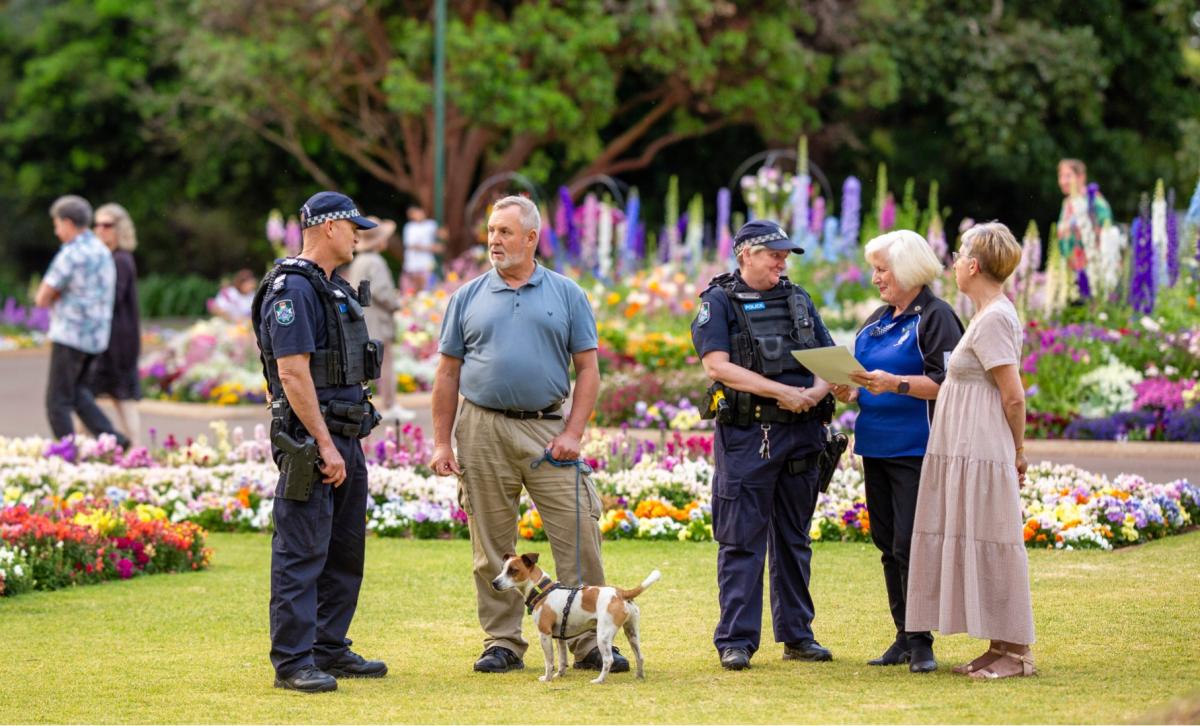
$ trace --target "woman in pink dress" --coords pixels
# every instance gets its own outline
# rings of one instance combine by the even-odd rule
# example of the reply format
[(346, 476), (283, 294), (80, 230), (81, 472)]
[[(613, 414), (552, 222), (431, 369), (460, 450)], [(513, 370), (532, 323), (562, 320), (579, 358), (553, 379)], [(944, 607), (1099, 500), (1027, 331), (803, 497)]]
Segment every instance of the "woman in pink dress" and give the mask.
[(987, 652), (970, 662), (953, 671), (987, 679), (1032, 675), (1034, 631), (1019, 488), (1024, 482), (1027, 464), (1024, 456), (1025, 394), (1018, 370), (1022, 344), (1022, 324), (1001, 287), (1021, 259), (1021, 249), (1008, 228), (996, 222), (973, 227), (965, 233), (953, 265), (959, 289), (973, 301), (976, 312), (949, 361), (948, 376), (941, 388), (924, 462), (916, 507), (908, 581), (906, 628), (913, 631), (936, 630), (943, 634), (964, 633), (991, 641)]

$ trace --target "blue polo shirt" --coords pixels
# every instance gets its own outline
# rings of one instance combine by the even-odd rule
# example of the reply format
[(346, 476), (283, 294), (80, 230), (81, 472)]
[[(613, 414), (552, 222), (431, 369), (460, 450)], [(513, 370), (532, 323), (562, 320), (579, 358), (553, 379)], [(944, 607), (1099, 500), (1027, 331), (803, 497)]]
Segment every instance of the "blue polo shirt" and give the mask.
[[(963, 326), (951, 307), (926, 286), (902, 314), (895, 316), (893, 306), (885, 305), (877, 309), (858, 332), (855, 344), (855, 356), (868, 371), (879, 369), (900, 376), (927, 376), (940, 384), (944, 381), (950, 355), (962, 337)], [(855, 423), (855, 453), (863, 457), (884, 458), (925, 456), (935, 401), (925, 401), (909, 395), (887, 392), (874, 395), (861, 387), (858, 392), (860, 411)]]
[(538, 264), (531, 278), (519, 288), (511, 288), (494, 269), (464, 285), (450, 299), (440, 333), (439, 353), (463, 360), (459, 378), (460, 394), (476, 405), (494, 409), (536, 411), (564, 401), (570, 393), (569, 369), (572, 355), (599, 347), (595, 318), (584, 291), (573, 281)]

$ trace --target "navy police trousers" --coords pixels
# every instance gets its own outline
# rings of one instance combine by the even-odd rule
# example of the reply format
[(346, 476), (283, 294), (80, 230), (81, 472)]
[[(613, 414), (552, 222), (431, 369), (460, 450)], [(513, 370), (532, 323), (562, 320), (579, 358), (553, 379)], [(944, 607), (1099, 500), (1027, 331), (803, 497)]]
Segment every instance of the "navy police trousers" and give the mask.
[(326, 667), (339, 659), (351, 645), (346, 636), (355, 611), (363, 574), (368, 489), (365, 458), (358, 439), (336, 436), (332, 437), (346, 464), (347, 478), (337, 489), (317, 479), (308, 502), (282, 499), (283, 475), (277, 487), (273, 513), (270, 614), (271, 660), (278, 677), (285, 678), (306, 666)]
[(759, 648), (762, 620), (764, 563), (770, 551), (770, 585), (773, 629), (776, 642), (791, 643), (812, 638), (813, 603), (809, 591), (811, 552), (809, 530), (818, 495), (816, 466), (797, 474), (789, 473), (788, 461), (808, 458), (822, 447), (818, 421), (770, 425), (770, 459), (760, 456), (764, 430), (758, 425), (742, 426), (720, 424), (716, 427), (712, 511), (714, 535), (719, 544), (717, 573), (719, 589), (720, 618), (713, 637), (718, 652), (727, 648), (745, 648), (752, 654)]

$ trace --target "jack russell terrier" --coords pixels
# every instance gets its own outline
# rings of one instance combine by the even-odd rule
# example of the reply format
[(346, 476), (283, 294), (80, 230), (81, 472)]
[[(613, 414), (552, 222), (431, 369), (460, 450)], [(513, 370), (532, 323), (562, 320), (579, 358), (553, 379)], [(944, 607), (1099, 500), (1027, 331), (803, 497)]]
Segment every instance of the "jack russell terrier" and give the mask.
[[(538, 553), (506, 554), (500, 574), (491, 582), (497, 592), (515, 588), (525, 595), (525, 603), (538, 628), (545, 657), (545, 674), (538, 679), (548, 683), (556, 676), (563, 677), (567, 669), (566, 639), (579, 635), (594, 626), (603, 664), (600, 674), (590, 682), (596, 684), (603, 683), (613, 663), (612, 646), (617, 629), (623, 628), (636, 660), (638, 678), (644, 678), (643, 657), (640, 649), (639, 608), (632, 600), (660, 578), (659, 570), (652, 571), (638, 587), (628, 590), (610, 586), (587, 586), (571, 588), (554, 581), (537, 566)], [(559, 667), (555, 674), (552, 639), (557, 639)]]

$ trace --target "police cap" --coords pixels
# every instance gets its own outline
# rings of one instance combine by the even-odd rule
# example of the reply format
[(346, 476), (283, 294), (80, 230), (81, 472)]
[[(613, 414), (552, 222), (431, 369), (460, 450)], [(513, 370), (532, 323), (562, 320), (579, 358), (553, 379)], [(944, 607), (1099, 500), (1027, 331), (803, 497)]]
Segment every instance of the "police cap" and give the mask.
[(734, 238), (734, 252), (735, 256), (748, 246), (763, 246), (773, 250), (787, 250), (803, 255), (803, 250), (800, 244), (790, 239), (784, 231), (781, 225), (771, 220), (753, 220), (743, 225), (737, 232)]
[(378, 225), (371, 221), (361, 213), (352, 199), (341, 193), (330, 191), (323, 191), (311, 196), (300, 210), (301, 223), (303, 228), (309, 228), (330, 220), (347, 220), (353, 222), (359, 229), (372, 229)]

